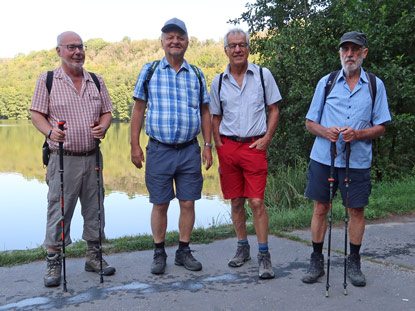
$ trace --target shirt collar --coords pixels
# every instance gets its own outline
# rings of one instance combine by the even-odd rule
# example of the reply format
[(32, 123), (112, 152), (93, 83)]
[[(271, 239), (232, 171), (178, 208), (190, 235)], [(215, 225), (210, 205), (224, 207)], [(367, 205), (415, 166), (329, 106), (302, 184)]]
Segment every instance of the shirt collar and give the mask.
[[(254, 73), (255, 69), (255, 65), (251, 63), (248, 60), (248, 66), (246, 72), (249, 72)], [(226, 76), (230, 75), (230, 64), (228, 64), (224, 72), (223, 78), (224, 77), (228, 77)]]
[[(368, 83), (368, 80), (366, 76), (366, 72), (364, 71), (363, 67), (359, 67), (361, 68), (360, 79), (364, 81), (362, 82)], [(345, 78), (344, 71), (343, 67), (342, 69), (336, 81), (336, 82), (343, 78), (344, 80)]]
[[(163, 57), (163, 58), (160, 62), (161, 69), (162, 68), (164, 69), (169, 66), (170, 68), (171, 66), (168, 62), (166, 58), (167, 57)], [(190, 66), (185, 59), (184, 59), (180, 69), (179, 70), (179, 71), (183, 69), (182, 68), (186, 69), (188, 71), (190, 70)]]

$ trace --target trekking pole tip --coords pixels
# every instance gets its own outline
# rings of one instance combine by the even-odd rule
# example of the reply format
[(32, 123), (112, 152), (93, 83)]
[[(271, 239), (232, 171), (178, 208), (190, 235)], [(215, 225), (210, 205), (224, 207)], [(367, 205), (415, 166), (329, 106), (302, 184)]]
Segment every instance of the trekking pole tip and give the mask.
[(329, 296), (329, 294), (328, 290), (326, 290), (325, 297), (328, 298)]
[(344, 289), (344, 295), (347, 296), (348, 295), (347, 290), (348, 289)]

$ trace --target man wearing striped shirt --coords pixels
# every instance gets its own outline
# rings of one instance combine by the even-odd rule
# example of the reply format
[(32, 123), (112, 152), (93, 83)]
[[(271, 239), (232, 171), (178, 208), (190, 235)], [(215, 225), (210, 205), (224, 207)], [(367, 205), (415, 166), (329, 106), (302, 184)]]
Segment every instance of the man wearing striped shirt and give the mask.
[(189, 41), (186, 27), (183, 21), (173, 18), (166, 22), (162, 29), (161, 44), (166, 56), (157, 65), (149, 81), (148, 80), (149, 69), (155, 63), (149, 63), (144, 66), (139, 74), (133, 95), (135, 102), (132, 113), (131, 124), (131, 159), (136, 168), (142, 168), (144, 160), (144, 155), (139, 139), (147, 103), (147, 109), (145, 130), (150, 139), (146, 150), (146, 165), (145, 180), (153, 208), (151, 216), (151, 223), (155, 247), (154, 256), (150, 271), (154, 274), (164, 274), (166, 265), (165, 238), (167, 226), (167, 212), (170, 202), (174, 197), (178, 197), (180, 208), (179, 229), (180, 233), (179, 246), (175, 258), (175, 264), (182, 266), (189, 270), (197, 271), (202, 269), (202, 264), (194, 258), (189, 247), (190, 238), (195, 219), (194, 201), (200, 199), (203, 182), (201, 171), (201, 152), (196, 136), (202, 131), (204, 142), (202, 158), (208, 170), (212, 163), (211, 144), (211, 127), (210, 114), (208, 106), (209, 98), (203, 73), (199, 69), (188, 64), (184, 58)]
[[(63, 142), (64, 154), (64, 229), (65, 245), (71, 244), (70, 231), (70, 222), (79, 197), (81, 203), (84, 222), (82, 238), (87, 241), (87, 258), (85, 266), (85, 271), (100, 272), (98, 203), (97, 198), (95, 139), (103, 138), (111, 122), (111, 112), (113, 108), (107, 89), (103, 80), (100, 76), (96, 75), (100, 85), (100, 92), (90, 74), (83, 68), (86, 47), (78, 34), (69, 31), (58, 35), (56, 51), (61, 59), (61, 66), (53, 71), (53, 78), (50, 93), (46, 85), (47, 73), (42, 73), (37, 82), (33, 96), (31, 108), (32, 122), (39, 131), (46, 136), (51, 152), (49, 163), (47, 169), (46, 181), (49, 187), (46, 236), (44, 244), (48, 250), (47, 262), (48, 266), (44, 281), (45, 286), (58, 286), (61, 281), (61, 216), (59, 158), (58, 151), (60, 142)], [(103, 270), (104, 276), (114, 274), (115, 270), (103, 258)], [(101, 161), (100, 180), (100, 202), (103, 202), (102, 159)], [(61, 119), (66, 121), (65, 131), (59, 130), (58, 123)], [(93, 127), (95, 120), (99, 120), (99, 125)], [(102, 239), (105, 237), (102, 224)], [(101, 207), (103, 216), (103, 205)]]

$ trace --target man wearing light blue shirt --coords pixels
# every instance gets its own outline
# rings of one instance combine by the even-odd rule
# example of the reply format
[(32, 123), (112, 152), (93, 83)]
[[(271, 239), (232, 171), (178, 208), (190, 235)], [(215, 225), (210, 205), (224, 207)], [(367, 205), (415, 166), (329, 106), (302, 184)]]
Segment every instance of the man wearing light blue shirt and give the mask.
[(370, 172), (372, 157), (372, 140), (382, 136), (386, 129), (385, 124), (391, 121), (386, 94), (385, 87), (382, 81), (376, 77), (376, 96), (372, 105), (370, 82), (365, 72), (361, 66), (368, 52), (366, 35), (359, 32), (353, 31), (344, 34), (341, 39), (339, 47), (340, 59), (343, 67), (334, 83), (334, 86), (325, 100), (325, 90), (329, 75), (322, 78), (318, 84), (313, 99), (306, 117), (306, 127), (316, 138), (310, 156), (311, 160), (307, 176), (308, 182), (305, 195), (314, 201), (314, 212), (311, 225), (313, 249), (309, 268), (302, 280), (305, 283), (315, 283), (320, 276), (324, 275), (324, 258), (322, 252), (324, 239), (327, 227), (326, 218), (329, 208), (329, 184), (328, 180), (331, 162), (330, 147), (332, 141), (336, 143), (337, 155), (335, 159), (335, 176), (334, 193), (339, 186), (345, 206), (345, 163), (346, 159), (345, 148), (346, 143), (350, 143), (351, 149), (349, 166), (350, 170), (349, 200), (348, 205), (350, 216), (349, 228), (350, 248), (350, 254), (347, 261), (347, 274), (352, 284), (356, 286), (366, 286), (366, 279), (362, 272), (359, 253), (365, 228), (364, 208), (369, 202), (369, 196), (371, 191)]
[[(246, 198), (253, 214), (258, 243), (258, 251), (259, 278), (264, 279), (274, 278), (275, 274), (272, 267), (270, 253), (268, 249), (268, 216), (264, 202), (264, 194), (267, 177), (267, 161), (266, 152), (278, 124), (279, 114), (277, 102), (282, 99), (277, 85), (270, 71), (248, 62), (249, 50), (249, 35), (239, 28), (229, 30), (224, 39), (225, 52), (229, 59), (229, 64), (224, 73), (216, 76), (211, 85), (211, 99), (210, 108), (212, 115), (212, 129), (219, 160), (221, 188), (225, 199), (230, 199), (232, 218), (238, 240), (236, 255), (227, 263), (231, 267), (237, 267), (241, 266), (250, 259), (250, 247), (247, 240), (245, 205)], [(266, 109), (269, 113), (267, 122)]]
[[(196, 137), (202, 131), (204, 142), (202, 158), (208, 170), (212, 163), (211, 144), (211, 122), (209, 108), (209, 98), (203, 73), (199, 69), (188, 64), (184, 58), (188, 45), (189, 40), (185, 23), (177, 18), (172, 18), (166, 22), (162, 29), (161, 44), (166, 56), (158, 63), (149, 63), (143, 67), (138, 77), (133, 96), (135, 103), (132, 113), (131, 124), (131, 159), (136, 168), (142, 168), (144, 160), (144, 155), (139, 139), (147, 103), (146, 126), (146, 133), (149, 137), (149, 141), (146, 151), (147, 162), (145, 175), (146, 185), (150, 195), (150, 202), (154, 204), (151, 216), (151, 223), (155, 247), (151, 270), (152, 274), (164, 274), (166, 265), (165, 238), (167, 226), (167, 212), (170, 202), (174, 197), (178, 198), (180, 207), (179, 228), (179, 248), (176, 252), (175, 263), (192, 271), (202, 270), (202, 264), (194, 258), (189, 247), (190, 238), (195, 219), (194, 201), (200, 199), (203, 182), (201, 170), (201, 151)], [(149, 67), (154, 69), (151, 77), (149, 71)]]

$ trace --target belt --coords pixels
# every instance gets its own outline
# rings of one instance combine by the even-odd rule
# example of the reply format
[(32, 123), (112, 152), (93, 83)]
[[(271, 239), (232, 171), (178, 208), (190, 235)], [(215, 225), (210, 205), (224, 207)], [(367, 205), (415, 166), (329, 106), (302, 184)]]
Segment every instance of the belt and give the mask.
[(187, 142), (178, 144), (169, 144), (163, 143), (155, 139), (150, 137), (150, 141), (154, 142), (167, 147), (177, 149), (177, 150), (182, 149), (189, 146), (194, 144), (197, 143), (197, 138), (193, 138), (193, 139)]
[[(93, 149), (93, 150), (85, 152), (76, 152), (65, 150), (63, 150), (63, 155), (66, 156), (84, 156), (86, 157), (92, 155), (96, 153), (96, 149)], [(59, 156), (59, 150), (53, 149), (52, 150), (51, 148), (50, 153), (54, 154), (58, 154)]]
[(221, 135), (221, 137), (224, 137), (233, 141), (243, 143), (247, 143), (254, 142), (254, 141), (263, 137), (265, 136), (263, 135), (254, 136), (250, 137), (246, 137), (230, 136)]

